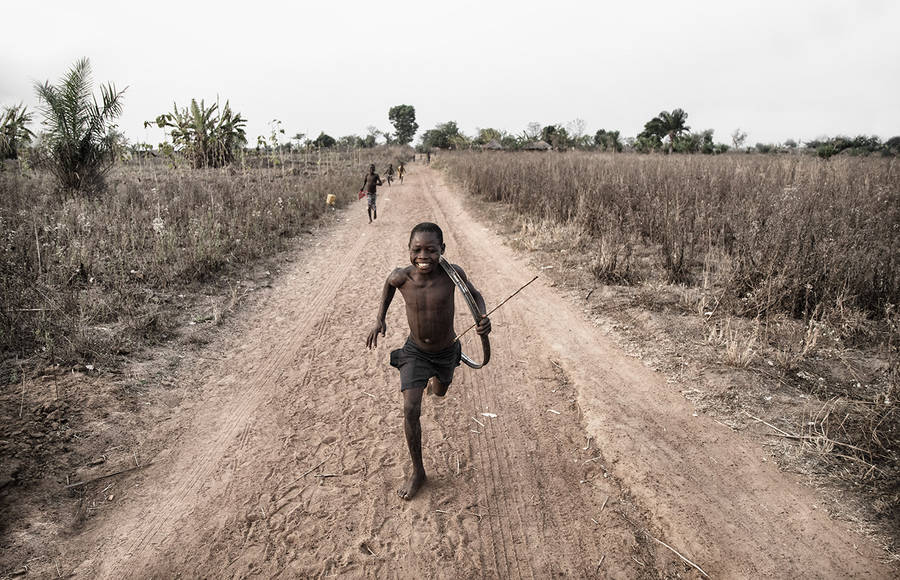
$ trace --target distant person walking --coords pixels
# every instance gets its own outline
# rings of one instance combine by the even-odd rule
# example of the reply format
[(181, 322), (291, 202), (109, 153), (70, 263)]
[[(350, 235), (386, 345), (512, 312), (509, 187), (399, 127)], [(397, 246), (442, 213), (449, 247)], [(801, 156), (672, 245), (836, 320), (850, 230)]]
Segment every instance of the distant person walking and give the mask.
[(405, 166), (403, 161), (400, 161), (397, 170), (399, 183), (402, 184), (405, 171)]
[(376, 199), (377, 195), (377, 186), (383, 185), (381, 178), (375, 171), (375, 165), (371, 163), (368, 174), (364, 178), (364, 182), (360, 193), (365, 192), (367, 199), (367, 210), (370, 224), (377, 217)]
[(395, 171), (392, 164), (389, 164), (389, 165), (386, 171), (386, 179), (389, 186), (391, 185)]

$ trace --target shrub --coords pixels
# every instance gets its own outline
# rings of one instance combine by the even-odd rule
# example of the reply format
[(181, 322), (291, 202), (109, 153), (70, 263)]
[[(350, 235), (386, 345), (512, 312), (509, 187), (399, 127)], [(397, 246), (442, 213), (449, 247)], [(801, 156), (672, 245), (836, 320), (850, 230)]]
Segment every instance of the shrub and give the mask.
[(55, 86), (47, 82), (35, 86), (44, 119), (42, 138), (41, 161), (48, 166), (64, 190), (75, 191), (96, 192), (105, 188), (104, 177), (115, 161), (116, 139), (112, 123), (122, 113), (123, 91), (117, 92), (112, 84), (101, 85), (101, 102), (97, 102), (91, 91), (90, 65), (88, 59), (84, 58), (75, 63), (68, 73)]

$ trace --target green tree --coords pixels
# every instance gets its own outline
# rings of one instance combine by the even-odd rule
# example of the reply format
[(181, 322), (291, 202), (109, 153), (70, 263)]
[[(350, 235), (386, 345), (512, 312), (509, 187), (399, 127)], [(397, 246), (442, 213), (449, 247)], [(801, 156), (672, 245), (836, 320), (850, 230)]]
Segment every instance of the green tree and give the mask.
[(389, 109), (389, 120), (395, 128), (396, 142), (401, 145), (406, 145), (412, 141), (418, 128), (416, 121), (415, 110), (413, 106), (404, 104), (395, 106)]
[(645, 143), (656, 148), (662, 144), (662, 139), (668, 139), (668, 152), (672, 153), (677, 138), (691, 129), (684, 123), (689, 115), (680, 108), (676, 108), (671, 111), (663, 111), (645, 124), (644, 131), (638, 135), (638, 141), (642, 141), (642, 136)]
[(498, 130), (491, 128), (477, 128), (477, 136), (473, 139), (473, 143), (477, 145), (485, 145), (495, 139), (498, 143), (504, 138), (504, 133)]
[[(203, 99), (199, 104), (193, 98), (190, 106), (181, 110), (173, 103), (173, 112), (160, 115), (155, 121), (156, 126), (164, 129), (168, 128), (174, 147), (188, 159), (193, 168), (220, 167), (229, 164), (234, 161), (236, 153), (247, 144), (244, 128), (246, 121), (240, 114), (232, 111), (228, 100), (218, 115), (219, 103), (214, 104), (207, 108)], [(257, 138), (257, 147), (269, 148), (263, 136)], [(153, 123), (145, 122), (145, 127)]]
[(427, 131), (422, 135), (422, 147), (425, 149), (437, 148), (448, 149), (452, 147), (460, 148), (458, 146), (466, 140), (465, 136), (461, 134), (455, 121), (447, 121), (449, 122), (438, 124), (434, 128)]
[(621, 152), (623, 149), (623, 145), (620, 138), (620, 131), (607, 131), (603, 129), (599, 129), (595, 134), (593, 138), (594, 144), (597, 148), (603, 151), (610, 151)]
[(330, 148), (336, 145), (336, 140), (332, 137), (328, 135), (323, 132), (320, 132), (320, 135), (313, 141), (313, 145), (317, 148)]
[(32, 114), (27, 111), (27, 107), (20, 103), (19, 105), (4, 107), (3, 112), (0, 116), (0, 159), (17, 159), (20, 148), (29, 144), (34, 136), (33, 132), (27, 126), (32, 120)]
[(101, 85), (101, 98), (99, 102), (92, 93), (89, 59), (83, 58), (75, 63), (66, 75), (62, 77), (57, 85), (52, 85), (48, 81), (34, 86), (41, 105), (40, 109), (43, 117), (42, 161), (46, 163), (63, 189), (96, 192), (105, 187), (104, 176), (114, 163), (116, 147), (113, 121), (122, 113), (124, 91), (116, 91), (113, 84)]

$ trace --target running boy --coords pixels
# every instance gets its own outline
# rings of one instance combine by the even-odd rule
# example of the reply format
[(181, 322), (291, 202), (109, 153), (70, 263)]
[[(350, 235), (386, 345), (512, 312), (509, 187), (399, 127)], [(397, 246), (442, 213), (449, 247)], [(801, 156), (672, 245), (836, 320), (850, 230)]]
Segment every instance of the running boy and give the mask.
[(405, 166), (403, 161), (400, 161), (397, 168), (398, 176), (399, 183), (402, 184), (404, 176), (405, 170)]
[(383, 185), (381, 178), (375, 171), (375, 165), (371, 164), (369, 168), (369, 172), (364, 178), (364, 182), (360, 192), (366, 191), (367, 201), (367, 210), (369, 219), (369, 223), (372, 223), (373, 219), (377, 219), (376, 196), (377, 186)]
[[(430, 393), (443, 397), (452, 381), (455, 368), (461, 362), (461, 348), (453, 329), (455, 285), (440, 265), (439, 260), (445, 249), (441, 228), (435, 224), (426, 222), (417, 225), (412, 229), (409, 242), (410, 266), (395, 269), (386, 280), (376, 321), (366, 340), (367, 349), (377, 347), (377, 334), (386, 335), (386, 313), (397, 289), (404, 298), (410, 334), (403, 348), (391, 352), (390, 364), (400, 370), (401, 390), (404, 400), (404, 422), (406, 439), (413, 466), (413, 473), (409, 479), (398, 491), (399, 497), (410, 500), (427, 479), (422, 459), (420, 415), (423, 392), (427, 384)], [(486, 312), (482, 295), (472, 284), (459, 266), (454, 265), (460, 276), (467, 285), (481, 312)], [(491, 321), (484, 315), (475, 330), (480, 336), (491, 332)]]
[(388, 167), (386, 171), (387, 182), (390, 187), (392, 180), (393, 182), (394, 171), (395, 171), (393, 167), (392, 162)]

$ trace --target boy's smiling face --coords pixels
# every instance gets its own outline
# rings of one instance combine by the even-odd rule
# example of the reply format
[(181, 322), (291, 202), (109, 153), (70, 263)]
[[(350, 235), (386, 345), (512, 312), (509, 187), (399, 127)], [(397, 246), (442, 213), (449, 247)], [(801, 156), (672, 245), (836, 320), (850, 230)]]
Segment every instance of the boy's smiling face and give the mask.
[(439, 259), (444, 250), (444, 244), (441, 243), (436, 233), (428, 231), (414, 233), (409, 245), (410, 261), (417, 271), (424, 274), (429, 274), (433, 272), (438, 265)]

